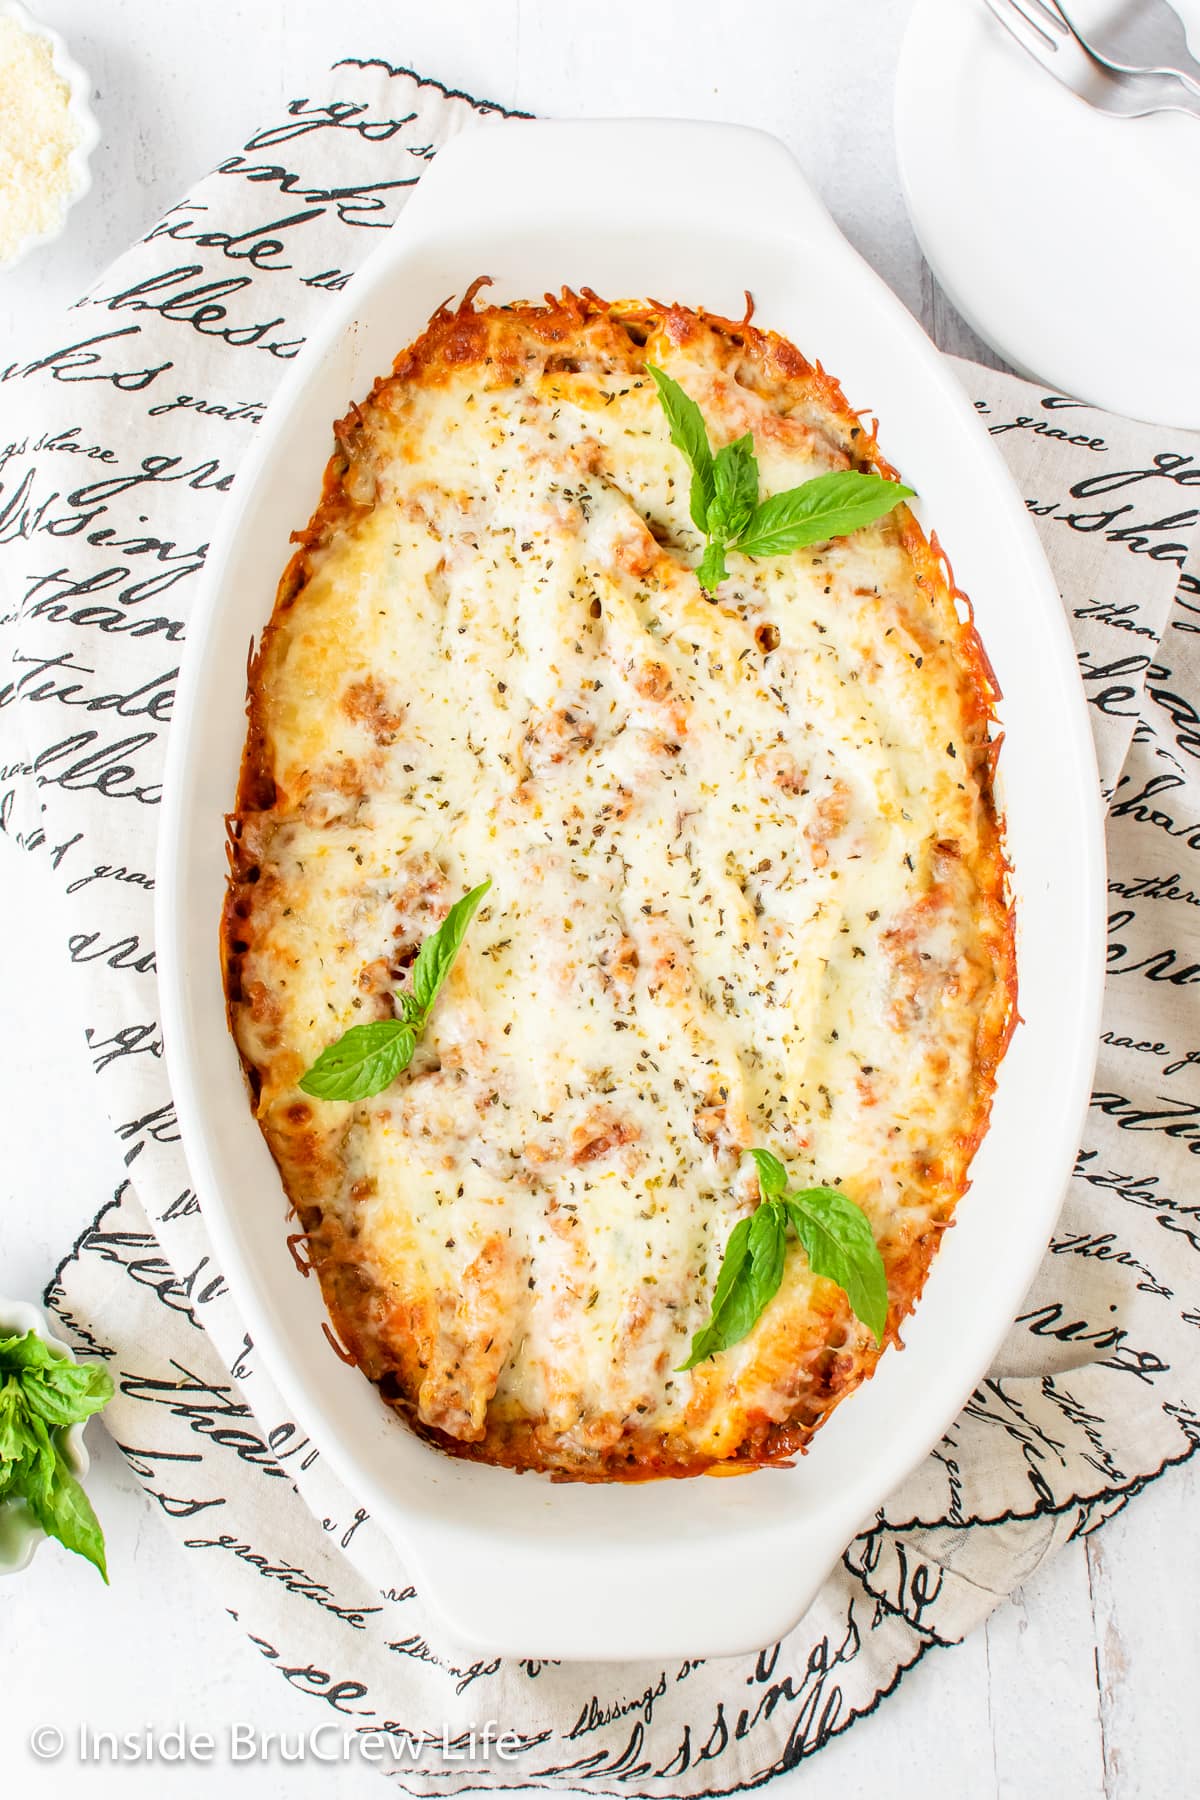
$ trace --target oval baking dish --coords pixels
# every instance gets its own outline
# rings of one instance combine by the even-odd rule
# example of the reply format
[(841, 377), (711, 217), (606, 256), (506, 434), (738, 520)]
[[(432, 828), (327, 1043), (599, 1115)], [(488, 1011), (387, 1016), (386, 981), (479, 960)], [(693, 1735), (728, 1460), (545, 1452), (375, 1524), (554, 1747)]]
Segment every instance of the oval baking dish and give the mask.
[[(332, 309), (274, 402), (230, 499), (224, 532), (209, 555), (170, 744), (158, 877), (158, 925), (164, 1032), (185, 1149), (213, 1242), (253, 1336), (283, 1393), (351, 1490), (370, 1507), (433, 1602), (460, 1636), (501, 1651), (578, 1658), (726, 1654), (772, 1641), (795, 1623), (853, 1532), (935, 1441), (989, 1363), (1044, 1249), (1071, 1165), (1094, 1057), (1100, 990), (1102, 830), (1091, 738), (1065, 619), (1035, 534), (997, 453), (950, 372), (906, 312), (841, 239), (780, 144), (742, 128), (628, 121), (581, 124), (502, 123), (471, 130), (442, 150), (397, 225)], [(463, 292), (485, 270), (501, 303), (569, 285), (682, 300), (737, 317), (749, 288), (760, 319), (835, 372), (851, 402), (879, 413), (883, 450), (920, 494), (917, 517), (933, 523), (967, 593), (1003, 692), (1000, 789), (1019, 920), (1020, 1022), (1000, 1075), (990, 1132), (974, 1163), (973, 1185), (904, 1335), (905, 1354), (885, 1357), (874, 1380), (838, 1411), (796, 1465), (741, 1480), (570, 1487), (445, 1457), (404, 1429), (360, 1375), (330, 1354), (316, 1284), (302, 1284), (286, 1251), (282, 1186), (251, 1113), (225, 1010), (216, 940), (226, 874), (223, 818), (235, 790), (245, 729), (243, 677), (247, 645), (268, 620), (290, 533), (316, 496), (335, 420), (450, 294)]]

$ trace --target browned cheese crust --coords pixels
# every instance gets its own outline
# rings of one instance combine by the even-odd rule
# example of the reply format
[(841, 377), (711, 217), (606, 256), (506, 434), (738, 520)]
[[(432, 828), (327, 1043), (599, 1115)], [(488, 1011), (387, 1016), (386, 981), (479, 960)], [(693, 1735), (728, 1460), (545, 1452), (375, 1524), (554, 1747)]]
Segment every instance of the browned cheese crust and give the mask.
[[(793, 1245), (782, 1290), (745, 1343), (682, 1375), (691, 1333), (704, 1322), (725, 1239), (758, 1198), (744, 1150), (769, 1144), (800, 1184), (837, 1181), (870, 1215), (890, 1283), (889, 1343), (916, 1302), (987, 1125), (997, 1071), (1016, 1016), (1014, 922), (994, 793), (996, 681), (944, 557), (904, 506), (860, 534), (767, 562), (736, 556), (715, 599), (699, 590), (686, 473), (645, 368), (661, 365), (700, 403), (715, 447), (751, 430), (766, 492), (835, 468), (895, 473), (833, 379), (776, 333), (686, 308), (565, 293), (540, 305), (446, 307), (335, 429), (336, 448), (249, 671), (248, 738), (230, 834), (231, 873), (221, 941), (230, 1018), (261, 1125), (300, 1225), (292, 1253), (317, 1270), (337, 1337), (389, 1404), (447, 1452), (575, 1480), (635, 1479), (783, 1462), (874, 1369), (880, 1352), (834, 1283), (814, 1277)], [(351, 1024), (390, 1017), (420, 942), (460, 894), (488, 875), (494, 882), (409, 1070), (376, 1099), (338, 1106), (301, 1093), (301, 1074)]]

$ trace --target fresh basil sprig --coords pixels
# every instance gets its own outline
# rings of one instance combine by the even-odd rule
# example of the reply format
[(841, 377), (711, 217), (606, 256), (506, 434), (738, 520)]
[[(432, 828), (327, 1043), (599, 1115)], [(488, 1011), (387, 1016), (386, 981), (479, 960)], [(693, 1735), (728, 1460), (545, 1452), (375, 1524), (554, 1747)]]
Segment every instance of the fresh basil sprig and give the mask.
[(680, 1368), (689, 1369), (746, 1338), (778, 1290), (783, 1278), (789, 1229), (794, 1230), (815, 1274), (832, 1280), (845, 1291), (852, 1310), (882, 1344), (888, 1309), (887, 1274), (866, 1213), (838, 1189), (824, 1186), (789, 1191), (785, 1166), (769, 1151), (756, 1148), (749, 1151), (758, 1168), (761, 1199), (755, 1212), (739, 1221), (729, 1239), (714, 1292), (709, 1322), (694, 1335), (688, 1359)]
[(750, 433), (712, 453), (701, 409), (675, 381), (654, 365), (647, 364), (670, 428), (671, 443), (685, 455), (691, 469), (690, 514), (707, 547), (695, 573), (701, 586), (711, 594), (727, 575), (726, 552), (731, 549), (753, 557), (773, 557), (848, 534), (884, 516), (901, 501), (914, 496), (914, 490), (875, 474), (833, 470), (789, 490), (758, 501), (759, 470)]
[(409, 1064), (441, 988), (465, 938), (468, 927), (491, 884), (489, 878), (452, 905), (443, 921), (422, 943), (413, 967), (409, 988), (397, 997), (400, 1017), (350, 1027), (334, 1044), (326, 1048), (297, 1084), (303, 1092), (319, 1099), (353, 1102), (382, 1092)]
[(0, 1502), (23, 1500), (44, 1532), (93, 1563), (107, 1582), (104, 1536), (87, 1496), (70, 1469), (62, 1448), (61, 1432), (103, 1408), (113, 1396), (113, 1384), (106, 1370), (96, 1365), (76, 1365), (31, 1331), (21, 1336), (0, 1337)]

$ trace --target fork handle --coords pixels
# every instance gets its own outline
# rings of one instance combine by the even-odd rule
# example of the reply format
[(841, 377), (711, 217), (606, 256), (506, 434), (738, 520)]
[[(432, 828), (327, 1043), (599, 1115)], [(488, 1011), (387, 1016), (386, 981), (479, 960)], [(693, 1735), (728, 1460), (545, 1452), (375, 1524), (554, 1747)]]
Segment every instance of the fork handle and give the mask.
[(1190, 77), (1186, 77), (1180, 72), (1176, 72), (1176, 76), (1163, 78), (1168, 80), (1175, 79), (1175, 88), (1171, 93), (1171, 97), (1164, 102), (1166, 109), (1185, 113), (1200, 119), (1200, 82)]
[(1193, 63), (1191, 68), (1172, 68), (1170, 72), (1183, 86), (1190, 95), (1200, 99), (1200, 63)]
[[(1188, 52), (1188, 66), (1136, 67), (1114, 60), (1086, 37), (1060, 0), (1033, 0), (1033, 4), (1049, 18), (1055, 17), (1090, 59), (1113, 73), (1119, 80), (1139, 82), (1147, 80), (1158, 83), (1164, 95), (1163, 105), (1155, 110), (1173, 110), (1200, 116), (1200, 62)], [(987, 1), (992, 10), (996, 10), (991, 0)]]

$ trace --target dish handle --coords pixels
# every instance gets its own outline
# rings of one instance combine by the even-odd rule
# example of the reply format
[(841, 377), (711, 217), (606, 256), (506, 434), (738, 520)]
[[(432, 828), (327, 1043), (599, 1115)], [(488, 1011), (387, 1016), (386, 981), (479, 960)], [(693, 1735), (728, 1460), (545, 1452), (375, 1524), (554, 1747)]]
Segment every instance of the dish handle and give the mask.
[[(536, 1476), (523, 1476), (520, 1494), (504, 1493), (499, 1482), (513, 1483), (507, 1471), (487, 1471), (495, 1480), (487, 1516), (464, 1517), (452, 1503), (441, 1513), (376, 1507), (377, 1519), (401, 1550), (424, 1598), (458, 1641), (497, 1654), (569, 1661), (597, 1661), (730, 1655), (756, 1651), (786, 1635), (807, 1612), (856, 1524), (837, 1506), (807, 1518), (800, 1513), (765, 1521), (755, 1510), (755, 1496), (741, 1494), (727, 1533), (689, 1515), (685, 1491), (669, 1496), (680, 1528), (673, 1540), (651, 1495), (649, 1509), (636, 1489), (576, 1491), (566, 1508), (542, 1509)], [(719, 1487), (746, 1486), (744, 1477)], [(708, 1516), (704, 1495), (697, 1510)]]
[(485, 120), (468, 126), (440, 149), (405, 210), (405, 240), (450, 224), (456, 230), (491, 226), (499, 211), (513, 232), (578, 216), (580, 196), (601, 179), (609, 192), (621, 195), (621, 211), (631, 234), (665, 230), (703, 234), (718, 222), (725, 233), (733, 223), (753, 236), (817, 238), (830, 245), (842, 243), (834, 223), (789, 150), (774, 135), (742, 125), (680, 120), (630, 119), (560, 121)]

